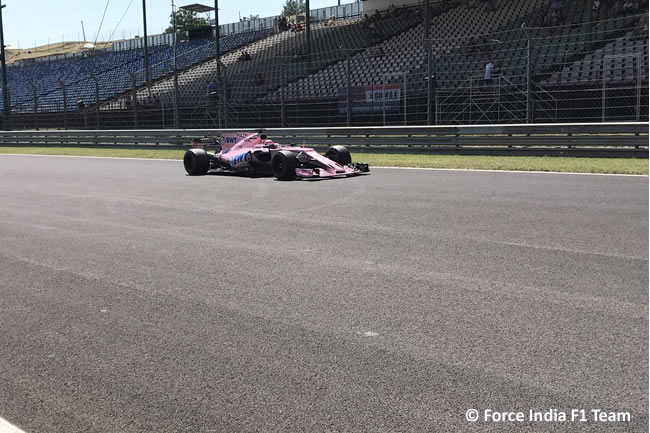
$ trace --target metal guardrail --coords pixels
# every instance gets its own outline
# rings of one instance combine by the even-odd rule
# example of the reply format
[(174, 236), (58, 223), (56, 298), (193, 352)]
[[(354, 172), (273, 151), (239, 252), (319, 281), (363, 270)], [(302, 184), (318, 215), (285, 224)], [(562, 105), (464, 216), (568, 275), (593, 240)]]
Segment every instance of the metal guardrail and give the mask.
[[(354, 152), (486, 155), (540, 155), (630, 157), (648, 158), (648, 123), (640, 122), (620, 123), (540, 124), (447, 126), (297, 128), (273, 128), (264, 130), (269, 137), (282, 144), (308, 146), (321, 149), (331, 145), (344, 144)], [(235, 132), (229, 129), (190, 129), (186, 130), (96, 130), (18, 131), (0, 132), (0, 146), (105, 147), (114, 147), (166, 149), (187, 148), (192, 139), (217, 137), (221, 132)], [(236, 131), (255, 131), (254, 128)]]

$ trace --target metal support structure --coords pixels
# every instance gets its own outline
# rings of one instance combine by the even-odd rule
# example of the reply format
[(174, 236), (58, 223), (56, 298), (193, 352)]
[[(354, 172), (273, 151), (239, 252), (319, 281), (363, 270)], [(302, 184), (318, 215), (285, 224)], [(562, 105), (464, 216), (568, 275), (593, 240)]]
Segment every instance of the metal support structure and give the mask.
[(160, 99), (161, 109), (161, 114), (162, 128), (165, 129), (166, 127), (165, 109), (166, 110), (164, 103), (164, 98), (162, 98)]
[(61, 89), (62, 89), (63, 103), (63, 112), (64, 130), (68, 130), (68, 109), (67, 90), (65, 82), (63, 80), (59, 80), (58, 83)]
[(33, 95), (34, 107), (33, 105), (34, 115), (34, 121), (35, 129), (37, 130), (39, 129), (38, 122), (38, 88), (37, 86), (33, 81), (30, 85), (32, 89)]
[(427, 54), (427, 125), (433, 125), (432, 117), (433, 111), (432, 106), (433, 100), (432, 65), (432, 42), (430, 38), (431, 10), (430, 12), (430, 0), (424, 0), (424, 6), (425, 10), (424, 17), (424, 39), (426, 40)]
[(526, 80), (526, 123), (532, 123), (532, 111), (531, 88), (532, 72), (531, 41), (531, 37), (529, 32), (525, 27), (524, 29), (526, 33), (527, 43), (527, 57)]
[(91, 79), (94, 81), (95, 85), (95, 102), (96, 122), (96, 126), (95, 124), (96, 129), (100, 129), (100, 109), (99, 88), (99, 81), (95, 76), (91, 76)]
[(7, 82), (6, 59), (3, 22), (2, 10), (7, 6), (5, 5), (0, 5), (0, 66), (2, 69), (2, 80), (3, 114), (3, 128), (6, 130), (11, 130), (11, 104), (9, 96), (9, 91)]
[(173, 71), (174, 93), (174, 128), (179, 130), (180, 126), (180, 113), (179, 106), (180, 102), (179, 100), (178, 75), (177, 50), (177, 33), (176, 10), (174, 0), (171, 0), (173, 19)]
[(310, 8), (310, 0), (305, 0), (305, 29), (306, 45), (306, 49), (307, 63), (311, 62), (311, 31)]
[(611, 61), (617, 59), (636, 58), (635, 91), (635, 115), (634, 117), (636, 121), (640, 121), (641, 109), (641, 69), (639, 65), (641, 65), (641, 57), (639, 53), (628, 53), (626, 54), (608, 54), (603, 57), (603, 72), (601, 80), (602, 81), (601, 94), (601, 121), (606, 122), (607, 94), (607, 81), (610, 69), (609, 66)]
[(401, 77), (403, 78), (403, 108), (403, 122), (405, 127), (407, 124), (407, 93), (406, 95), (408, 71), (403, 71), (405, 72), (384, 74), (382, 77), (383, 94), (382, 101), (383, 121), (383, 125), (386, 126), (386, 102), (386, 78), (390, 78)]
[(143, 17), (144, 39), (144, 56), (145, 76), (145, 80), (147, 87), (151, 82), (151, 75), (149, 55), (148, 44), (147, 20), (146, 11), (146, 0), (142, 0)]
[(223, 104), (224, 110), (223, 108), (224, 122), (224, 128), (228, 129), (228, 86), (227, 75), (224, 70), (223, 77)]
[(219, 81), (221, 80), (221, 76), (220, 53), (220, 39), (219, 16), (219, 9), (218, 0), (215, 0), (214, 4), (215, 12), (215, 57), (217, 72), (217, 76)]
[(347, 92), (346, 98), (347, 106), (346, 104), (347, 122), (348, 127), (352, 126), (352, 103), (353, 103), (352, 99), (351, 76), (351, 58), (350, 53), (348, 50), (346, 60), (346, 94)]
[(286, 103), (285, 101), (286, 97), (285, 92), (286, 94), (286, 64), (281, 64), (281, 91), (280, 95), (281, 101), (281, 127), (286, 127)]
[(138, 129), (138, 111), (137, 88), (137, 80), (136, 75), (132, 72), (128, 72), (129, 76), (131, 77), (132, 83), (132, 103), (133, 115), (134, 129)]
[(636, 87), (636, 104), (635, 121), (639, 123), (641, 116), (641, 67), (639, 67), (641, 58), (637, 53), (637, 65), (636, 84), (635, 89)]

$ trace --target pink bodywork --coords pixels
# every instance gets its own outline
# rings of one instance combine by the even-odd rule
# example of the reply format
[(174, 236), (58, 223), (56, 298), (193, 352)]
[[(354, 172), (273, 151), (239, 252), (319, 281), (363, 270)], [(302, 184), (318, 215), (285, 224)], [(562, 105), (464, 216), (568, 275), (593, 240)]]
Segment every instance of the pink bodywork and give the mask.
[(296, 168), (296, 176), (300, 178), (321, 178), (356, 175), (361, 173), (360, 169), (347, 165), (343, 166), (323, 156), (312, 148), (282, 146), (268, 139), (262, 139), (259, 133), (235, 133), (221, 135), (221, 151), (214, 156), (222, 163), (236, 170), (244, 170), (250, 166), (251, 151), (267, 149), (271, 152), (271, 158), (277, 151), (288, 151), (297, 154), (298, 161), (302, 163), (308, 162), (312, 165), (318, 166), (318, 168)]

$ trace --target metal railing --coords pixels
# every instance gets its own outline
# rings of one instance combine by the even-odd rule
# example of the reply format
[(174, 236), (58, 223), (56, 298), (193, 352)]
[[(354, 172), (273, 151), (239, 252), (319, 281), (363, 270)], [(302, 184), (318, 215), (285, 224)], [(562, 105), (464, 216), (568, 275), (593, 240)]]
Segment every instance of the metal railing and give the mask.
[[(354, 152), (485, 155), (539, 155), (609, 157), (648, 157), (648, 123), (630, 122), (631, 123), (529, 124), (426, 126), (299, 128), (271, 128), (264, 131), (274, 141), (286, 145), (309, 146), (321, 149), (331, 145), (345, 145)], [(126, 147), (131, 148), (176, 149), (187, 148), (191, 140), (197, 138), (217, 138), (221, 132), (233, 132), (233, 129), (186, 129), (182, 130), (127, 130), (25, 131), (0, 132), (0, 146)]]

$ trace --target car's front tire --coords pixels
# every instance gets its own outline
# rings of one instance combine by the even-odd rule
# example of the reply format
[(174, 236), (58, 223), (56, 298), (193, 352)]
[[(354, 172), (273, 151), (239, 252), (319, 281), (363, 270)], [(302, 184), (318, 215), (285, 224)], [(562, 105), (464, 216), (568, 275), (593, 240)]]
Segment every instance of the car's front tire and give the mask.
[(185, 153), (183, 161), (185, 170), (188, 174), (192, 176), (196, 176), (205, 175), (208, 171), (210, 166), (210, 162), (209, 157), (207, 152), (203, 149), (193, 148), (195, 149), (190, 149)]
[(298, 166), (298, 161), (295, 153), (287, 151), (278, 151), (273, 157), (271, 162), (273, 175), (279, 180), (293, 180), (296, 175), (296, 169)]
[(324, 156), (342, 166), (351, 164), (351, 155), (349, 151), (346, 147), (339, 145), (329, 147)]

